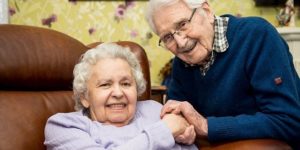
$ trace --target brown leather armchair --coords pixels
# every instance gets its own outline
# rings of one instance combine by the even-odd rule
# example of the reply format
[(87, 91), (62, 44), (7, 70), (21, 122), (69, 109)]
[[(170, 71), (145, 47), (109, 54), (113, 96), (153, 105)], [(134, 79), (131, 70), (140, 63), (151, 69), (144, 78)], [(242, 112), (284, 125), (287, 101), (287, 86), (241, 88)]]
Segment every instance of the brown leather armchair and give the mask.
[[(94, 45), (86, 46), (73, 38), (64, 34), (53, 30), (36, 27), (17, 25), (0, 25), (0, 150), (37, 150), (46, 149), (43, 144), (44, 138), (44, 127), (48, 117), (58, 112), (67, 112), (74, 111), (74, 102), (72, 98), (72, 82), (73, 78), (72, 71), (81, 54)], [(241, 149), (270, 149), (274, 148), (283, 149), (290, 149), (285, 143), (273, 140), (247, 140), (243, 141), (215, 144), (203, 143), (199, 144), (201, 149)], [(148, 83), (146, 92), (139, 99), (149, 99), (151, 94), (151, 86), (148, 59), (143, 48), (137, 44), (132, 42), (117, 42), (118, 44), (129, 46), (140, 60), (144, 75)]]

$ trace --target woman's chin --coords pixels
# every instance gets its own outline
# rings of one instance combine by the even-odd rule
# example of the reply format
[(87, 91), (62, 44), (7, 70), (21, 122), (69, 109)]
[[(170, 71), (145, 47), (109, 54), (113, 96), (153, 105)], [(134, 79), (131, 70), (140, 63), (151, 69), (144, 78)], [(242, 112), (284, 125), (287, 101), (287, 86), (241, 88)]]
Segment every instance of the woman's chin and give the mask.
[(126, 118), (122, 117), (118, 117), (110, 119), (109, 124), (119, 127), (124, 126), (129, 124), (130, 120)]

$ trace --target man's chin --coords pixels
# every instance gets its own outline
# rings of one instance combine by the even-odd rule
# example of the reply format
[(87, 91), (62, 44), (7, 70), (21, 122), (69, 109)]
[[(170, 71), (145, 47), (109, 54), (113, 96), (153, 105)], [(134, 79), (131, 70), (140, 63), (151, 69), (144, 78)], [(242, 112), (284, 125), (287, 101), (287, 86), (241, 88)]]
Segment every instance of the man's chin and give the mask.
[(192, 66), (193, 64), (194, 63), (190, 60), (186, 59), (181, 59), (180, 57), (181, 60), (187, 64)]
[(191, 65), (196, 64), (197, 64), (197, 61), (193, 59), (193, 55), (195, 50), (194, 48), (193, 50), (188, 52), (189, 53), (183, 53), (182, 56), (181, 60), (182, 60), (186, 63)]

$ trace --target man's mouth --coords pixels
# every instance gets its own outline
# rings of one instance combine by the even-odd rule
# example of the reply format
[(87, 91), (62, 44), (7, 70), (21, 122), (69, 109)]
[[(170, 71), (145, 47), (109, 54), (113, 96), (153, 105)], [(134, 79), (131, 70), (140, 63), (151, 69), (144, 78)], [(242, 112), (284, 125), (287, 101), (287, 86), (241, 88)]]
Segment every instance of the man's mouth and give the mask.
[(192, 39), (189, 41), (188, 42), (185, 47), (179, 49), (180, 52), (183, 53), (188, 53), (194, 49), (197, 43), (197, 40)]

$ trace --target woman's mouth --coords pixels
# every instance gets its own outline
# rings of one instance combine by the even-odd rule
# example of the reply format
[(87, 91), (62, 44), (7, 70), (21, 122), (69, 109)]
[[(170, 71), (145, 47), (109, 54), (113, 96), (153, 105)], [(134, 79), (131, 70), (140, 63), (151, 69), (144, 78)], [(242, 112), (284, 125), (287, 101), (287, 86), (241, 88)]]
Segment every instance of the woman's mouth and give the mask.
[(106, 107), (108, 107), (112, 109), (122, 109), (126, 107), (128, 105), (124, 103), (117, 103), (115, 104), (107, 104)]

